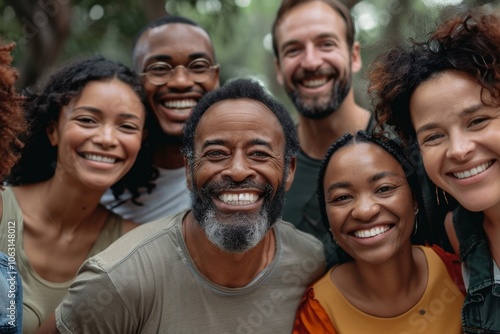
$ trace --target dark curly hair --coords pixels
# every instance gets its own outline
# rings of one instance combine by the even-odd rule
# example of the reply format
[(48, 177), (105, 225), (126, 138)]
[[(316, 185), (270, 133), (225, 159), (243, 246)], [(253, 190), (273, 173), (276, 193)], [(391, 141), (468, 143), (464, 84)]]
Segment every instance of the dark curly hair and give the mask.
[[(354, 135), (347, 133), (333, 143), (328, 150), (322, 162), (318, 176), (317, 193), (322, 221), (328, 231), (330, 226), (326, 210), (326, 205), (324, 191), (324, 180), (327, 167), (334, 154), (341, 148), (361, 143), (372, 143), (380, 147), (391, 155), (402, 167), (414, 199), (418, 204), (419, 210), (419, 214), (417, 218), (421, 220), (427, 218), (418, 175), (415, 171), (416, 167), (411, 161), (401, 146), (384, 135), (380, 134), (374, 134), (364, 131), (359, 131)], [(425, 236), (432, 235), (431, 226), (428, 221), (418, 221), (418, 228), (412, 238), (412, 244), (426, 244), (429, 240), (425, 240)], [(344, 262), (352, 258), (341, 248), (337, 247), (337, 253), (342, 262)]]
[(283, 0), (279, 8), (274, 21), (272, 25), (272, 45), (274, 54), (277, 60), (279, 57), (279, 53), (278, 46), (276, 38), (276, 30), (284, 16), (290, 11), (297, 6), (306, 3), (317, 1), (323, 2), (329, 6), (341, 16), (344, 21), (346, 25), (346, 40), (347, 44), (351, 49), (354, 44), (356, 32), (354, 22), (349, 10), (345, 5), (345, 4), (338, 0)]
[(10, 172), (12, 168), (19, 158), (19, 153), (23, 146), (23, 144), (18, 137), (27, 130), (27, 125), (23, 114), (22, 105), (23, 97), (16, 92), (14, 85), (19, 76), (17, 71), (10, 66), (12, 59), (11, 52), (15, 47), (15, 43), (0, 44), (0, 137), (0, 190), (4, 179)]
[(287, 166), (293, 157), (298, 153), (299, 145), (296, 128), (292, 119), (287, 109), (265, 90), (263, 86), (258, 81), (247, 78), (240, 78), (228, 82), (224, 86), (206, 94), (200, 100), (194, 108), (190, 117), (184, 126), (183, 135), (183, 153), (191, 167), (194, 162), (194, 137), (198, 123), (206, 111), (213, 105), (220, 101), (232, 99), (251, 99), (262, 103), (274, 114), (281, 124), (286, 139), (285, 156), (285, 165)]
[[(26, 101), (25, 105), (26, 115), (30, 128), (30, 135), (24, 139), (25, 145), (21, 158), (12, 171), (8, 178), (8, 182), (14, 186), (35, 183), (49, 179), (54, 176), (57, 160), (57, 148), (50, 144), (46, 131), (48, 127), (57, 122), (62, 107), (67, 105), (74, 99), (79, 96), (86, 85), (93, 81), (105, 81), (116, 78), (130, 86), (145, 105), (145, 95), (140, 78), (124, 65), (98, 55), (85, 58), (74, 59), (68, 64), (49, 77), (39, 90), (30, 88), (25, 91)], [(130, 191), (135, 201), (140, 195), (137, 188), (144, 187), (152, 189), (151, 181), (156, 177), (150, 165), (148, 156), (152, 154), (148, 148), (150, 146), (147, 139), (143, 141), (141, 149), (132, 168), (125, 176), (111, 187), (116, 198), (126, 189)], [(151, 120), (151, 114), (146, 107), (146, 130)]]
[(416, 88), (427, 80), (446, 70), (456, 70), (465, 73), (471, 77), (481, 86), (483, 101), (486, 105), (483, 92), (488, 91), (492, 98), (492, 104), (500, 106), (500, 17), (484, 8), (478, 8), (458, 15), (446, 21), (436, 29), (425, 42), (417, 42), (410, 39), (411, 45), (406, 47), (400, 45), (378, 56), (372, 64), (368, 72), (369, 85), (368, 90), (371, 97), (378, 129), (387, 130), (388, 126), (393, 128), (403, 140), (406, 145), (416, 140), (416, 135), (411, 121), (409, 107), (411, 97)]

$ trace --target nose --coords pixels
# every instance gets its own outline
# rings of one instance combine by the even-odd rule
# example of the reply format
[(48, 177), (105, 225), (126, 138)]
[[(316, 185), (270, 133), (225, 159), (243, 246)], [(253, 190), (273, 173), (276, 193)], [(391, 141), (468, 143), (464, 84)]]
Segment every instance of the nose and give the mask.
[(358, 220), (365, 221), (369, 221), (376, 217), (380, 211), (380, 207), (379, 203), (373, 200), (372, 196), (366, 195), (361, 195), (356, 201), (354, 207), (352, 211), (352, 217)]
[(461, 161), (466, 160), (469, 158), (470, 153), (474, 150), (476, 146), (474, 141), (465, 134), (459, 134), (454, 136), (450, 135), (449, 140), (449, 144), (448, 148), (446, 152), (446, 156), (447, 158)]
[(106, 148), (113, 147), (117, 145), (117, 139), (115, 131), (116, 131), (114, 127), (112, 126), (101, 126), (98, 130), (96, 134), (93, 138), (93, 142), (96, 144)]
[(190, 77), (189, 73), (186, 67), (182, 66), (176, 66), (173, 70), (173, 74), (171, 78), (166, 84), (169, 88), (171, 88), (179, 90), (184, 90), (193, 86), (194, 82)]
[(255, 170), (251, 166), (244, 153), (240, 152), (236, 152), (233, 156), (228, 162), (228, 164), (222, 172), (222, 178), (229, 178), (235, 182), (241, 182), (247, 179), (255, 176)]
[(318, 69), (321, 65), (323, 61), (321, 57), (320, 52), (316, 49), (314, 45), (310, 44), (305, 45), (304, 54), (301, 64), (304, 69), (310, 71), (314, 71)]

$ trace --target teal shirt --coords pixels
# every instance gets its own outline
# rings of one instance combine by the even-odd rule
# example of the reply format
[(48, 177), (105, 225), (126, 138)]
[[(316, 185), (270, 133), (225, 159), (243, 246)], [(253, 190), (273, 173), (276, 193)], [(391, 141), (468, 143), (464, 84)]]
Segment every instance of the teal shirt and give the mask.
[(297, 156), (297, 167), (292, 185), (286, 195), (283, 216), (283, 220), (290, 222), (298, 229), (313, 235), (321, 241), (325, 248), (325, 256), (327, 260), (327, 266), (328, 268), (339, 262), (335, 246), (329, 230), (322, 221), (316, 190), (317, 186), (319, 172), (321, 165), (321, 160), (312, 159), (303, 152), (301, 150)]

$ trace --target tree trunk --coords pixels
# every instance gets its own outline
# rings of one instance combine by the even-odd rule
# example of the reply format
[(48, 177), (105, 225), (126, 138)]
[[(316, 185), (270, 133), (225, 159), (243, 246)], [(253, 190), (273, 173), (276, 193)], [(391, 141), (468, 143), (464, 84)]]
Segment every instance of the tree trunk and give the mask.
[(21, 64), (18, 66), (21, 76), (17, 83), (19, 88), (24, 88), (35, 83), (44, 71), (56, 63), (65, 41), (69, 34), (70, 30), (70, 17), (71, 13), (70, 4), (70, 0), (17, 0), (10, 3), (16, 13), (16, 16), (21, 24), (21, 28), (22, 37), (26, 43), (26, 47)]
[(166, 10), (167, 0), (163, 1), (159, 0), (144, 0), (143, 3), (145, 15), (148, 21), (152, 21), (166, 15), (167, 14)]

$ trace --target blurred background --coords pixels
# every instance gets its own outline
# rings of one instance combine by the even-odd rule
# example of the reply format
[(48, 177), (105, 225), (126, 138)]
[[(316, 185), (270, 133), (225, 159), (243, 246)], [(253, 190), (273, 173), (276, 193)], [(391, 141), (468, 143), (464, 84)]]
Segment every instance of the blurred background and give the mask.
[[(294, 113), (295, 112), (282, 88), (276, 83), (270, 33), (272, 22), (281, 0), (124, 0), (120, 1), (108, 0), (0, 0), (0, 34), (5, 40), (17, 42), (13, 63), (22, 74), (17, 87), (21, 89), (34, 83), (53, 67), (74, 56), (99, 53), (130, 66), (131, 62), (131, 46), (138, 30), (149, 21), (167, 14), (181, 15), (197, 21), (209, 31), (213, 37), (218, 61), (221, 65), (221, 84), (232, 77), (253, 76), (262, 81), (266, 87)], [(491, 6), (500, 9), (500, 0), (490, 1), (468, 0), (341, 0), (350, 8), (357, 27), (357, 36), (362, 48), (363, 70), (355, 76), (354, 82), (357, 99), (370, 110), (370, 105), (366, 96), (366, 84), (364, 73), (373, 58), (393, 42), (410, 38), (423, 39), (440, 19), (471, 7), (480, 6)]]

